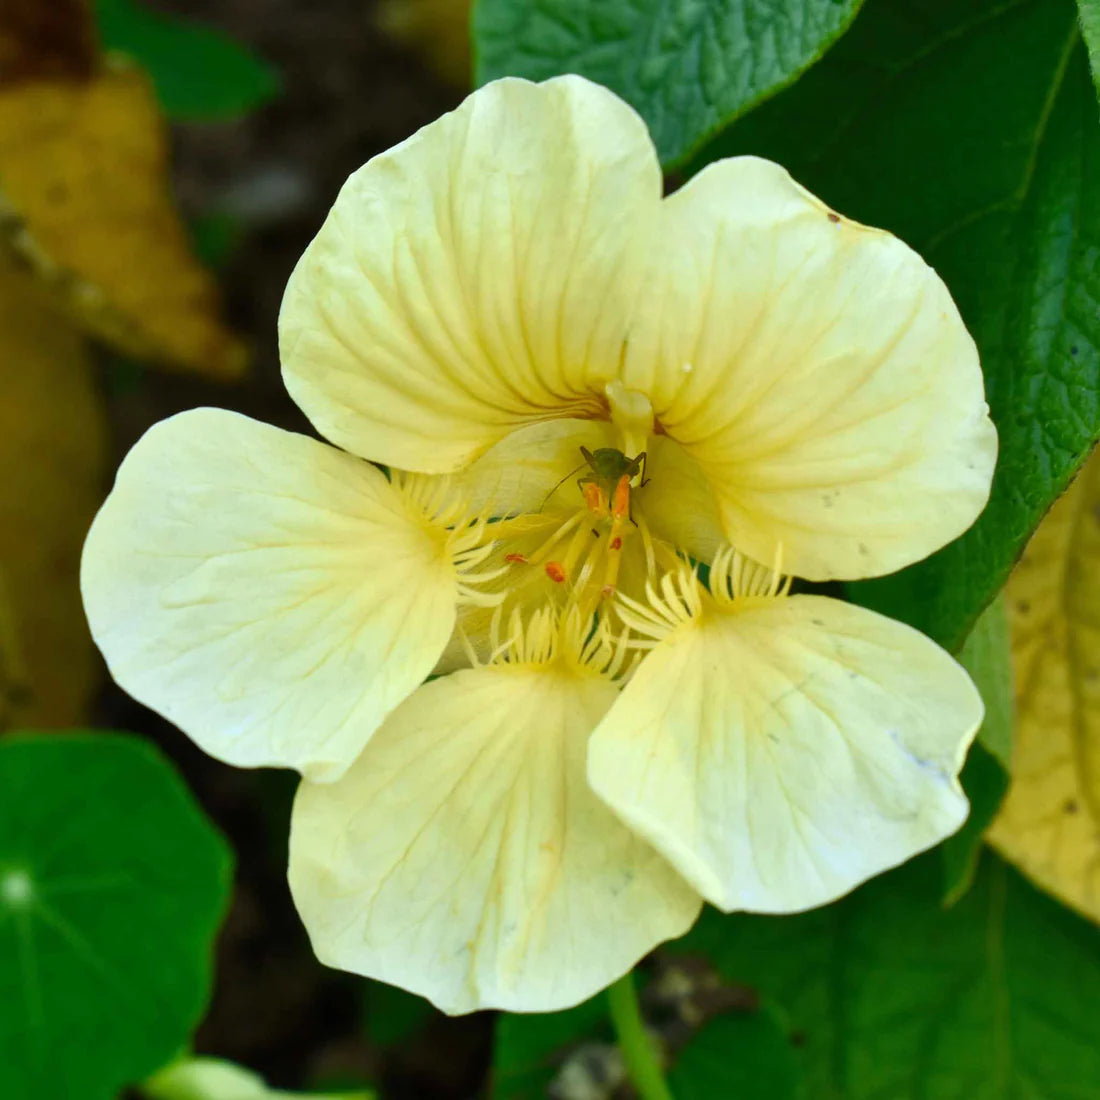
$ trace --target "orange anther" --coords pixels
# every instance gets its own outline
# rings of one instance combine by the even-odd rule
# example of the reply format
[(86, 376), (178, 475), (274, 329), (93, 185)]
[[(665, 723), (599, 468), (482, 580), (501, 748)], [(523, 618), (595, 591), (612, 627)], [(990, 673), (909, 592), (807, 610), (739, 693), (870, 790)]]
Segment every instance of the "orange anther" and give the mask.
[(523, 553), (510, 553), (505, 556), (505, 561), (511, 563), (528, 564), (528, 558)]
[(612, 513), (615, 517), (625, 517), (629, 512), (630, 486), (630, 475), (625, 474), (620, 477), (615, 489)]
[(610, 550), (615, 551), (620, 550), (622, 546), (622, 538), (617, 536), (611, 540), (610, 545)]
[(606, 584), (602, 587), (601, 594), (604, 599), (609, 599), (615, 594), (615, 585), (611, 584)]
[(582, 492), (585, 503), (589, 510), (596, 513), (602, 513), (607, 511), (607, 502), (606, 497), (599, 485), (594, 482), (588, 482), (583, 485)]
[(545, 569), (546, 573), (550, 579), (556, 583), (561, 583), (565, 581), (566, 577), (566, 573), (564, 567), (558, 562), (554, 561), (546, 562)]

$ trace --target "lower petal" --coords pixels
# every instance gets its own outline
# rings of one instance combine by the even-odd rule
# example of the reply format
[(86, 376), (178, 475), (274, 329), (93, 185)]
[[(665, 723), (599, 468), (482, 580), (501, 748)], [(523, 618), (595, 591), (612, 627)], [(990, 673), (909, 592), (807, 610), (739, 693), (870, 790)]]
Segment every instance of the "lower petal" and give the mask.
[(177, 725), (208, 753), (235, 766), (289, 765), (318, 780), (335, 778), (356, 756), (385, 716), (429, 674), (454, 626), (457, 576), (440, 538), (377, 468), (321, 443), (217, 409), (199, 409), (172, 418), (152, 428), (129, 454), (84, 546), (81, 584), (90, 627), (116, 681), (133, 696)]
[(652, 848), (622, 825), (586, 787), (585, 752), (589, 732), (611, 706), (617, 688), (603, 678), (536, 666), (469, 669), (427, 684), (393, 714), (346, 776), (335, 785), (302, 784), (293, 810), (290, 856), (290, 886), (319, 958), (330, 965), (402, 986), (424, 996), (451, 1014), (492, 1007), (517, 1011), (552, 1011), (577, 1003), (608, 985), (660, 941), (683, 933), (699, 913), (700, 899)]
[(850, 604), (814, 595), (785, 598), (751, 598), (724, 608), (706, 598), (701, 613), (678, 627), (652, 650), (590, 741), (588, 775), (593, 788), (625, 822), (652, 842), (710, 902), (727, 911), (794, 912), (829, 902), (871, 877), (936, 844), (959, 828), (969, 810), (956, 776), (984, 713), (980, 698), (965, 672), (949, 655), (913, 629)]

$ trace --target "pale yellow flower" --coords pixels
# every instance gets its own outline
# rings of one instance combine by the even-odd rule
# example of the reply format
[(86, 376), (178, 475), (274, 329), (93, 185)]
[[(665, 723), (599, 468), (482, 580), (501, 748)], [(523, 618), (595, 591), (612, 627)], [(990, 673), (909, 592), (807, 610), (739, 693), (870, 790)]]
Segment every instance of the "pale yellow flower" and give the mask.
[(783, 913), (824, 903), (952, 833), (968, 810), (956, 776), (983, 713), (976, 689), (952, 658), (914, 630), (833, 598), (792, 594), (780, 570), (815, 581), (877, 576), (916, 561), (964, 531), (986, 503), (996, 449), (975, 349), (941, 280), (900, 240), (838, 217), (773, 164), (751, 157), (717, 162), (668, 199), (643, 121), (609, 92), (574, 76), (538, 84), (500, 80), (353, 175), (291, 278), (279, 323), (288, 389), (333, 447), (212, 409), (185, 413), (152, 429), (129, 456), (88, 540), (82, 577), (90, 624), (117, 681), (217, 756), (237, 765), (284, 764), (304, 773), (291, 831), (290, 885), (319, 957), (332, 965), (403, 985), (454, 1013), (484, 1007), (551, 1011), (589, 996), (693, 921), (704, 898), (723, 908)]

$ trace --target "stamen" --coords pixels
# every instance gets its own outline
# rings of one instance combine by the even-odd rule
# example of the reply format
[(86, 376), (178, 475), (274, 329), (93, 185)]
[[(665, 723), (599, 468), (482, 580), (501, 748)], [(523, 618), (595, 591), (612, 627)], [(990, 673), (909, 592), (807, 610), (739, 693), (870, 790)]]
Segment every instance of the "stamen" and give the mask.
[(623, 474), (616, 485), (612, 505), (612, 521), (604, 580), (601, 589), (601, 594), (604, 599), (610, 598), (615, 592), (621, 563), (622, 533), (625, 523), (629, 520), (630, 506), (630, 485), (631, 479), (629, 474)]
[(602, 488), (596, 482), (587, 482), (583, 485), (582, 492), (585, 503), (589, 511), (601, 516), (608, 514), (608, 500)]
[(539, 564), (545, 559), (551, 549), (580, 523), (585, 519), (585, 512), (577, 512), (564, 521), (531, 559), (531, 564)]

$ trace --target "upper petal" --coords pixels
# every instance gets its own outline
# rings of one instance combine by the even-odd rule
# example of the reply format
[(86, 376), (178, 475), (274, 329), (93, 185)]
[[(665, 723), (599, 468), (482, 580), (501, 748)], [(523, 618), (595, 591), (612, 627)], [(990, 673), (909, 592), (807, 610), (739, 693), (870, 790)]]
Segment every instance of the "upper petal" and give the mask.
[(515, 79), (498, 80), (475, 92), (459, 107), (354, 173), (290, 279), (280, 317), (280, 343), (286, 385), (322, 435), (364, 457), (421, 472), (447, 472), (462, 466), (520, 423), (597, 406), (590, 379), (608, 380), (617, 368), (646, 243), (660, 206), (661, 176), (643, 120), (612, 93), (577, 76), (537, 84)]
[(330, 965), (404, 986), (453, 1014), (492, 1007), (518, 1011), (553, 1011), (588, 998), (618, 977), (660, 941), (683, 933), (696, 917), (702, 901), (656, 852), (617, 821), (585, 784), (585, 748), (589, 732), (607, 710), (617, 691), (607, 680), (545, 666), (498, 666), (461, 671), (425, 685), (392, 715), (345, 777), (334, 785), (302, 784), (293, 811), (290, 853), (290, 886), (319, 958)]
[(712, 483), (730, 541), (758, 561), (770, 561), (781, 542), (787, 571), (815, 580), (851, 579), (888, 573), (926, 556), (967, 529), (986, 504), (996, 453), (996, 433), (987, 415), (977, 351), (942, 280), (895, 236), (841, 219), (770, 162), (745, 156), (712, 164), (663, 204), (663, 222), (624, 368), (625, 384), (649, 394), (662, 428), (690, 451)]
[(590, 741), (588, 777), (594, 789), (626, 822), (651, 841), (710, 902), (724, 909), (779, 913), (802, 910), (835, 899), (872, 876), (937, 843), (960, 827), (969, 809), (956, 777), (983, 713), (980, 697), (963, 670), (948, 654), (911, 628), (850, 604), (814, 595), (749, 599), (722, 609), (707, 599), (700, 614), (679, 626), (652, 650)]
[(82, 592), (93, 635), (119, 685), (176, 724), (208, 753), (237, 766), (288, 765), (320, 780), (334, 777), (350, 764), (387, 713), (427, 676), (446, 644), (455, 620), (456, 576), (442, 540), (377, 468), (325, 445), (221, 410), (199, 408), (155, 425), (130, 452), (86, 542), (82, 564)]

